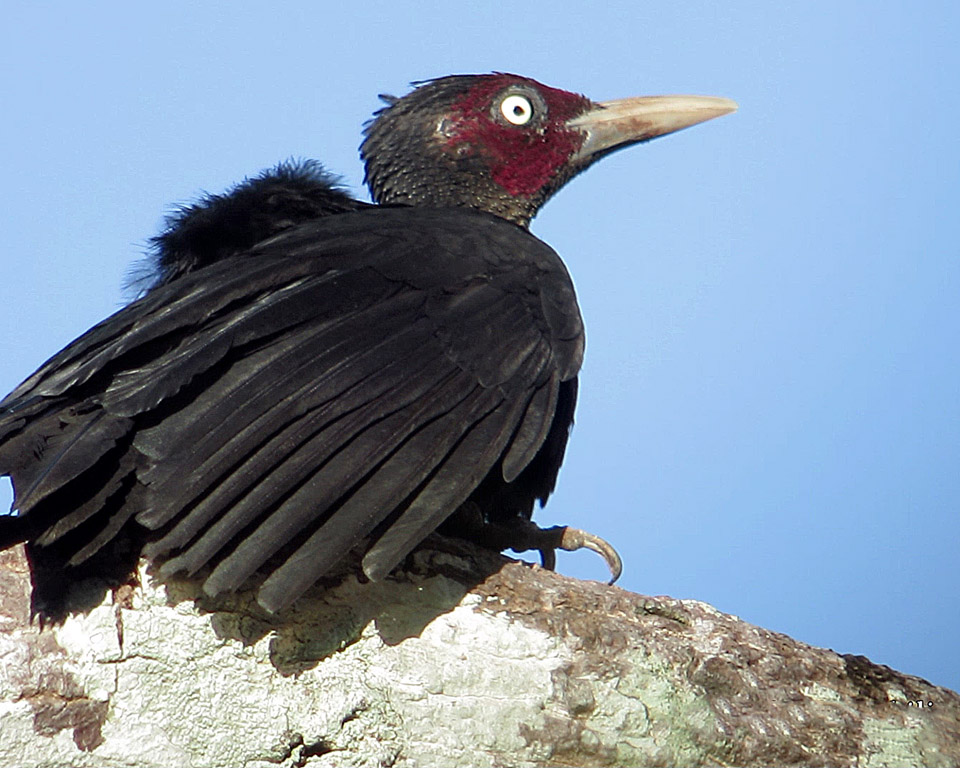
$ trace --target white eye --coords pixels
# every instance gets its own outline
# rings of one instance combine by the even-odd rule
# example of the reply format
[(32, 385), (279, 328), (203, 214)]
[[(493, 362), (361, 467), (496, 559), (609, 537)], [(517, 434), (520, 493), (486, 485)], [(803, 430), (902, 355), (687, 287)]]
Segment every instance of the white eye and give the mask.
[(514, 125), (524, 125), (530, 121), (533, 115), (533, 107), (530, 101), (527, 97), (521, 95), (513, 94), (504, 98), (500, 105), (500, 111), (504, 118), (510, 123)]

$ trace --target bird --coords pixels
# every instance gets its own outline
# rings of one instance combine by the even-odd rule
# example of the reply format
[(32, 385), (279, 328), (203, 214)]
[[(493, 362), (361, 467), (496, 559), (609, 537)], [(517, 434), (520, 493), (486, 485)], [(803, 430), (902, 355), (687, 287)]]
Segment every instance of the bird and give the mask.
[(213, 597), (235, 591), (257, 576), (256, 599), (265, 611), (277, 614), (355, 555), (360, 579), (383, 580), (432, 532), (475, 540), (493, 549), (540, 549), (551, 566), (553, 549), (587, 546), (605, 553), (616, 578), (619, 564), (606, 543), (570, 527), (541, 529), (532, 523), (533, 508), (553, 493), (572, 425), (584, 347), (584, 328), (570, 274), (556, 252), (530, 232), (528, 225), (546, 201), (576, 175), (610, 153), (735, 111), (735, 101), (711, 96), (638, 97), (600, 102), (514, 74), (497, 72), (418, 81), (404, 97), (380, 95), (384, 105), (365, 127), (360, 153), (373, 203), (354, 199), (317, 160), (291, 160), (175, 211), (152, 242), (147, 271), (137, 280), (138, 297), (58, 352), (0, 403), (0, 472), (13, 480), (13, 514), (0, 517), (0, 549), (24, 542), (32, 578), (32, 612), (44, 621), (65, 616), (67, 586), (95, 577), (108, 586), (130, 576), (142, 556), (157, 565), (161, 579), (183, 574), (201, 580), (203, 592)]

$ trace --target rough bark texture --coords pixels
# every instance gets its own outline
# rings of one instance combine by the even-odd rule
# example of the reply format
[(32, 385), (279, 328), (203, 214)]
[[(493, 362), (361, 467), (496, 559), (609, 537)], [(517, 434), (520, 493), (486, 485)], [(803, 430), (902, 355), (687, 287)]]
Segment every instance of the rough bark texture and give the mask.
[(378, 584), (361, 584), (351, 577), (335, 588), (314, 591), (285, 616), (267, 617), (245, 594), (215, 604), (199, 599), (191, 583), (154, 584), (145, 572), (142, 586), (119, 589), (93, 610), (42, 631), (29, 620), (29, 580), (21, 550), (0, 553), (0, 766), (192, 766), (265, 768), (278, 766), (805, 765), (960, 765), (960, 695), (858, 657), (835, 654), (750, 625), (700, 602), (646, 597), (591, 582), (580, 582), (473, 550), (449, 551), (433, 548), (415, 554), (403, 576)]

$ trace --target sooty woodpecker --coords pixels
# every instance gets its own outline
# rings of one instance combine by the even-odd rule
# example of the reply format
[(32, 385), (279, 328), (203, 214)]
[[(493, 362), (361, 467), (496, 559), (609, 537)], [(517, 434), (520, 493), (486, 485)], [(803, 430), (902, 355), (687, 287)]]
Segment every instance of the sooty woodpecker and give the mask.
[(259, 572), (258, 600), (267, 611), (282, 610), (352, 553), (369, 579), (383, 578), (433, 530), (517, 549), (605, 545), (574, 531), (536, 529), (530, 521), (535, 500), (543, 503), (554, 488), (572, 421), (585, 337), (573, 285), (558, 255), (526, 229), (541, 205), (571, 178), (616, 149), (667, 134), (735, 110), (731, 100), (693, 96), (644, 97), (599, 103), (516, 75), (496, 74), (426, 80), (404, 98), (390, 98), (367, 126), (361, 152), (375, 205), (353, 200), (314, 162), (287, 163), (176, 213), (154, 243), (151, 274), (140, 297), (59, 352), (0, 403), (0, 472), (13, 478), (16, 516), (0, 516), (0, 548), (25, 541), (34, 585), (33, 610), (46, 618), (62, 616), (66, 585), (91, 576), (114, 581), (129, 575), (141, 555), (159, 564), (161, 575), (196, 574), (208, 595), (230, 592)]

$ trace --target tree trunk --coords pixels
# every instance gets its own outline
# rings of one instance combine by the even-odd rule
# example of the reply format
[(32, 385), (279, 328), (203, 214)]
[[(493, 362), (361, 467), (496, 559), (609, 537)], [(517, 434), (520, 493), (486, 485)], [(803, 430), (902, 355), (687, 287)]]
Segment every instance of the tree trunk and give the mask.
[(216, 603), (201, 597), (191, 582), (155, 583), (143, 569), (140, 585), (114, 591), (94, 609), (41, 631), (29, 618), (29, 576), (21, 547), (0, 554), (0, 766), (95, 766), (269, 768), (294, 766), (819, 765), (960, 765), (960, 695), (859, 657), (838, 655), (753, 626), (700, 602), (646, 597), (592, 582), (581, 582), (467, 547), (430, 546), (413, 555), (401, 575), (373, 585), (348, 578), (337, 586), (313, 590), (279, 618), (263, 613), (247, 592)]

